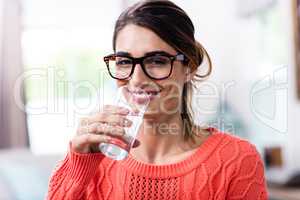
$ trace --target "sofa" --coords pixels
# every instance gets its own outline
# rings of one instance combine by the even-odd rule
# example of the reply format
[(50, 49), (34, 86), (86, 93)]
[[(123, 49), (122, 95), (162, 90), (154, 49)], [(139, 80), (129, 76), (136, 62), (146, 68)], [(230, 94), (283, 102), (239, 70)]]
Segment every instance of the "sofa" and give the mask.
[(59, 160), (63, 158), (62, 155), (44, 155), (42, 156), (34, 155), (27, 149), (16, 149), (12, 150), (0, 150), (0, 200), (40, 200), (45, 199), (49, 178), (56, 164)]

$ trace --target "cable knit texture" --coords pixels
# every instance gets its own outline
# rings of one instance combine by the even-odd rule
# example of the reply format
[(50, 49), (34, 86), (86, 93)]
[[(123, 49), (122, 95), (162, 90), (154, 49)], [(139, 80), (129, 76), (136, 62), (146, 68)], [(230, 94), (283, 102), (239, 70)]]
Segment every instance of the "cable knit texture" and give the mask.
[(144, 163), (136, 160), (130, 155), (124, 160), (120, 161), (111, 160), (100, 153), (88, 154), (80, 154), (70, 150), (66, 157), (57, 167), (54, 171), (50, 180), (48, 193), (46, 199), (51, 200), (143, 200), (180, 200), (198, 199), (205, 200), (267, 200), (266, 184), (264, 174), (264, 167), (260, 157), (255, 147), (247, 141), (231, 135), (223, 133), (211, 128), (213, 134), (190, 156), (184, 160), (178, 162), (165, 165), (157, 165)]

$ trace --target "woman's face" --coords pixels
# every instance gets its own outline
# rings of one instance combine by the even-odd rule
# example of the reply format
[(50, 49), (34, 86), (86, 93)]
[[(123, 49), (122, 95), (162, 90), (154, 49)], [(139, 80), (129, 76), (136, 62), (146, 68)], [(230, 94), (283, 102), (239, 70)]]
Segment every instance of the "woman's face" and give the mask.
[[(134, 72), (128, 80), (117, 81), (118, 86), (127, 85), (133, 96), (138, 95), (137, 92), (140, 88), (148, 91), (150, 98), (150, 103), (147, 111), (145, 114), (145, 118), (150, 118), (157, 119), (158, 116), (167, 116), (180, 113), (181, 98), (183, 86), (186, 79), (186, 72), (187, 68), (179, 61), (175, 61), (173, 64), (173, 68), (172, 73), (169, 78), (162, 80), (153, 80), (146, 75), (138, 63), (135, 67)], [(160, 51), (165, 52), (171, 55), (176, 55), (178, 52), (165, 42), (157, 35), (149, 29), (140, 26), (129, 24), (124, 27), (118, 34), (116, 41), (116, 53), (124, 53), (136, 58), (142, 57), (152, 52)]]

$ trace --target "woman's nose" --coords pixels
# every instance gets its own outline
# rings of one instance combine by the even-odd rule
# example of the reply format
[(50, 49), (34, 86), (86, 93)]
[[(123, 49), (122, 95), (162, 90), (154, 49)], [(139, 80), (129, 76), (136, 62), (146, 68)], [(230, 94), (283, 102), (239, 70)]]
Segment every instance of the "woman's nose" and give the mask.
[(130, 81), (133, 83), (140, 84), (144, 82), (149, 81), (149, 79), (145, 73), (144, 72), (140, 64), (136, 64), (134, 70), (134, 71), (131, 77)]

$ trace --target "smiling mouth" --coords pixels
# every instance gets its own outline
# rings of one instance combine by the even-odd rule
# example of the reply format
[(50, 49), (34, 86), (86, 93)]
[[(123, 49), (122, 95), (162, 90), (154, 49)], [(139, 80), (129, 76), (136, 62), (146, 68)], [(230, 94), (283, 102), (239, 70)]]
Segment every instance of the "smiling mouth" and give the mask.
[(128, 88), (128, 92), (133, 95), (134, 98), (141, 99), (150, 98), (150, 100), (151, 100), (158, 96), (161, 92), (162, 91), (146, 90), (129, 90)]
[(161, 92), (157, 91), (131, 91), (129, 92), (135, 95), (146, 95), (144, 94), (151, 95), (157, 95)]

